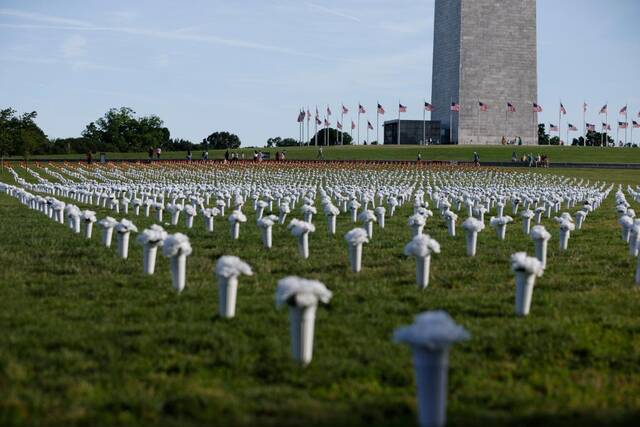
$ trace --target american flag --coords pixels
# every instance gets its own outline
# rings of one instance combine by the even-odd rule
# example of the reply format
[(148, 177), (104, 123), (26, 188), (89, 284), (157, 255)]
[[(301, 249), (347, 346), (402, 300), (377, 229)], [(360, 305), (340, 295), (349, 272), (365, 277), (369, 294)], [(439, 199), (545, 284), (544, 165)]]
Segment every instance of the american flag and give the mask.
[(626, 115), (627, 113), (627, 106), (624, 106), (620, 111), (620, 115)]
[(639, 123), (635, 121), (633, 121), (633, 128), (640, 128), (640, 123)]
[(318, 116), (316, 116), (315, 120), (317, 125), (322, 125), (322, 122)]
[(601, 109), (599, 113), (600, 114), (607, 114), (608, 110), (608, 106), (606, 103)]
[(307, 121), (310, 121), (312, 116), (311, 117), (311, 113), (309, 109), (307, 109)]
[(533, 103), (533, 112), (535, 113), (539, 113), (543, 112), (543, 108), (538, 104), (537, 103)]
[[(433, 105), (425, 101), (424, 106), (425, 111), (432, 112), (434, 111), (434, 109)], [(640, 112), (639, 115), (640, 117)]]
[(479, 102), (479, 110), (482, 112), (487, 112), (488, 110), (488, 105), (482, 102)]
[(550, 124), (550, 132), (559, 132), (559, 128), (556, 126), (552, 124)]
[(303, 122), (305, 117), (305, 113), (304, 110), (300, 111), (297, 120), (298, 123), (302, 123)]
[(407, 107), (401, 104), (399, 104), (399, 112), (402, 113), (407, 111)]
[(359, 105), (359, 113), (361, 114), (365, 114), (366, 112), (365, 108), (361, 105)]
[(343, 105), (342, 106), (342, 114), (347, 114), (349, 111), (349, 109)]
[(368, 121), (367, 123), (368, 129), (369, 129), (373, 130), (374, 128), (372, 124)]
[(628, 127), (628, 123), (626, 122), (618, 122), (618, 127), (621, 129), (627, 129)]
[(331, 125), (330, 121), (326, 118), (324, 120), (324, 124), (327, 128), (328, 127)]
[(568, 125), (568, 130), (574, 132), (578, 131), (578, 128), (571, 124)]
[(583, 102), (583, 110), (586, 114), (588, 106), (586, 102)]
[(351, 130), (353, 130), (357, 127), (356, 126), (355, 122), (351, 121)]
[(330, 116), (331, 116), (332, 113), (330, 108), (331, 107), (327, 106), (327, 115)]
[(564, 115), (568, 114), (567, 113), (566, 109), (565, 108), (561, 102), (560, 107), (560, 112)]
[(604, 131), (605, 130), (610, 131), (611, 130), (611, 126), (610, 125), (606, 123), (602, 123), (602, 127)]
[(591, 124), (587, 123), (586, 126), (587, 131), (590, 131), (595, 132), (596, 128), (597, 127), (593, 124)]
[(460, 112), (460, 104), (453, 102), (451, 105), (450, 110), (453, 112)]
[(377, 106), (377, 110), (378, 114), (380, 114), (384, 115), (385, 113), (385, 111), (382, 105), (378, 103)]
[(514, 113), (516, 112), (516, 108), (515, 107), (512, 103), (508, 102), (507, 104), (507, 108), (509, 112)]
[(337, 120), (337, 125), (336, 125), (338, 129), (342, 130), (342, 128), (343, 128), (341, 123), (338, 121)]

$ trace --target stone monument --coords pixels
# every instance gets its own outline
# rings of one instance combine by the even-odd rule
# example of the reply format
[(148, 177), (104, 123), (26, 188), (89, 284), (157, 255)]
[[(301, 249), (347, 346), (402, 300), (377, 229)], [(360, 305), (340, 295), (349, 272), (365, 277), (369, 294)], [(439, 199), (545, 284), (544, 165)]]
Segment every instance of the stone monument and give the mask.
[[(435, 0), (434, 48), (433, 59), (432, 103), (436, 107), (431, 119), (440, 121), (443, 129), (450, 129), (451, 142), (461, 144), (500, 144), (503, 137), (513, 140), (519, 137), (524, 144), (537, 144), (537, 114), (533, 110), (533, 104), (537, 102), (536, 0)], [(451, 102), (460, 104), (460, 113), (450, 113)], [(516, 112), (508, 110), (508, 102), (514, 106)], [(480, 102), (488, 107), (487, 111), (481, 111)]]

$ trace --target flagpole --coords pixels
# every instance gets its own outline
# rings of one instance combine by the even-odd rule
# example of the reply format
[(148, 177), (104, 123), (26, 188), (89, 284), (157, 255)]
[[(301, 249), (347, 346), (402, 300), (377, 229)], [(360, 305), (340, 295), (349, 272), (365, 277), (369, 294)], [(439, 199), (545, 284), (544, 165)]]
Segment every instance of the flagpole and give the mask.
[(376, 141), (378, 145), (379, 143), (379, 106), (379, 101), (377, 101), (376, 110)]
[(314, 118), (314, 127), (315, 133), (314, 135), (315, 145), (317, 148), (318, 142), (318, 113), (317, 104), (316, 107), (316, 115)]
[(398, 103), (398, 129), (397, 140), (397, 144), (400, 145), (401, 133), (400, 111), (400, 100)]
[[(609, 129), (608, 118), (608, 102), (607, 105), (607, 109), (605, 113), (605, 120), (606, 126), (607, 136), (605, 139), (604, 143), (608, 146), (608, 133)], [(603, 146), (604, 148), (604, 145)]]
[[(341, 123), (343, 127), (344, 125), (344, 107), (342, 103), (341, 104)], [(341, 131), (340, 140), (340, 145), (343, 145), (343, 134)]]
[(504, 133), (507, 144), (508, 142), (508, 117), (509, 109), (507, 104), (505, 112), (505, 133)]
[(480, 142), (479, 130), (480, 122), (480, 102), (478, 97), (477, 110), (477, 127), (476, 132), (477, 140), (476, 142), (479, 146)]
[[(299, 123), (299, 146), (301, 146), (303, 137), (303, 129), (304, 123), (305, 122), (301, 121)], [(306, 114), (305, 115), (306, 117)]]
[(352, 137), (353, 132), (352, 119), (350, 119), (350, 134), (352, 142), (353, 142), (353, 135)]
[[(536, 137), (537, 133), (536, 118), (536, 109), (533, 105), (534, 103), (532, 103), (532, 121), (533, 129), (534, 133), (533, 136), (532, 145), (537, 145)], [(535, 103), (536, 105), (537, 103), (537, 102)]]
[(367, 141), (369, 141), (369, 122), (368, 120), (367, 127)]
[(310, 113), (310, 109), (308, 105), (307, 110), (307, 137), (305, 141), (309, 146), (310, 144), (310, 118), (311, 120)]
[(449, 122), (450, 127), (449, 140), (449, 144), (452, 144), (452, 140), (453, 124), (453, 113), (452, 109), (453, 103), (452, 97), (451, 96), (450, 109), (450, 124)]
[(558, 127), (559, 139), (559, 144), (560, 146), (562, 142), (561, 139), (561, 125), (562, 107), (562, 102), (560, 102), (561, 109), (560, 107), (559, 112), (559, 123)]
[(360, 145), (360, 125), (361, 105), (359, 101), (358, 106), (358, 112), (357, 135), (357, 145)]
[(585, 146), (586, 144), (586, 101), (583, 101), (583, 133), (585, 141)]
[(629, 105), (627, 101), (626, 108), (627, 108), (625, 111), (625, 123), (627, 123), (626, 127), (625, 128), (625, 143), (624, 145), (625, 147), (628, 141), (627, 138), (628, 133), (627, 128), (628, 130), (628, 113)]
[(422, 145), (425, 145), (426, 147), (426, 107), (425, 109), (423, 105), (423, 134)]

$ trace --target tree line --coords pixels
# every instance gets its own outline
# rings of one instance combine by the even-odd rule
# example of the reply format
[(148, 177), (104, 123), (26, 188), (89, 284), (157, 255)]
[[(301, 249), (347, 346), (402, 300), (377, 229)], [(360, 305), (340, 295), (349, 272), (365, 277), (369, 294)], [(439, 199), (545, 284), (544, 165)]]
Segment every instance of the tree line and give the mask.
[(109, 109), (103, 117), (86, 125), (80, 136), (67, 138), (49, 138), (35, 122), (37, 111), (20, 114), (12, 108), (0, 109), (0, 156), (22, 156), (26, 158), (31, 155), (109, 152), (142, 152), (152, 148), (160, 148), (164, 151), (179, 151), (209, 149), (235, 149), (240, 147), (241, 141), (237, 135), (224, 131), (212, 133), (197, 144), (181, 138), (171, 138), (170, 132), (161, 119), (155, 115), (137, 117), (136, 112), (127, 107)]
[[(594, 131), (587, 131), (586, 136), (581, 136), (578, 138), (573, 138), (570, 145), (575, 146), (593, 146), (597, 147), (605, 145), (606, 146), (611, 146), (615, 141), (606, 133), (602, 133)], [(538, 145), (561, 145), (561, 140), (559, 136), (552, 137), (547, 133), (545, 124), (538, 124)], [(568, 141), (564, 143), (568, 143)]]

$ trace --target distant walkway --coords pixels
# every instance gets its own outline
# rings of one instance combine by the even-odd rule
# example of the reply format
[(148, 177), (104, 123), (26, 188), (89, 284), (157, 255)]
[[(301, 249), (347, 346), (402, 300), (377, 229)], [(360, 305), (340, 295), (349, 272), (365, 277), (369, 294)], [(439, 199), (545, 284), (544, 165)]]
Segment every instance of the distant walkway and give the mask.
[[(300, 163), (311, 164), (321, 163), (356, 164), (395, 165), (413, 165), (418, 164), (416, 161), (402, 160), (298, 160), (292, 159), (283, 161), (269, 160), (264, 160), (263, 163), (273, 163), (280, 162), (288, 164)], [(640, 170), (640, 163), (586, 163), (550, 162), (549, 168), (598, 169), (617, 169)], [(470, 161), (421, 160), (419, 164), (425, 166), (454, 166), (473, 167), (474, 163)], [(525, 162), (488, 162), (481, 161), (481, 166), (488, 167), (523, 168), (537, 169), (539, 168), (531, 167)], [(52, 159), (34, 159), (29, 162), (45, 163), (59, 163), (63, 162), (74, 163), (86, 163), (86, 160), (80, 159), (63, 159), (56, 158)], [(112, 159), (106, 163), (150, 163), (145, 159)], [(153, 163), (187, 163), (191, 161), (180, 159), (164, 159), (160, 160), (153, 160)], [(205, 162), (210, 163), (223, 163), (225, 160), (214, 159), (205, 161), (201, 160), (194, 160), (190, 162), (197, 163)], [(253, 160), (234, 160), (229, 163), (239, 162), (244, 163), (253, 163)], [(22, 163), (23, 160), (5, 159), (5, 163), (18, 162)], [(93, 163), (101, 163), (98, 161), (93, 161)]]

